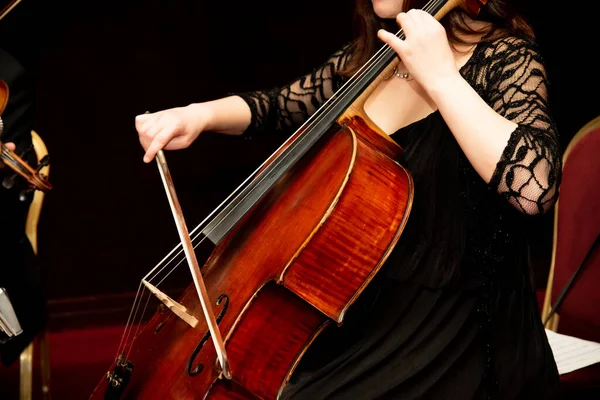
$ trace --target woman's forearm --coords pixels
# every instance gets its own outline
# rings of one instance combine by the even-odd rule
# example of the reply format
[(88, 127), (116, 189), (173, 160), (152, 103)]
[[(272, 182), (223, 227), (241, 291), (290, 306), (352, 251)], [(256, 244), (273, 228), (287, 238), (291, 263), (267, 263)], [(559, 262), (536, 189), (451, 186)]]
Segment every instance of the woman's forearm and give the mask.
[(234, 95), (206, 102), (190, 104), (188, 107), (192, 112), (193, 115), (205, 115), (207, 123), (203, 130), (230, 135), (240, 135), (247, 129), (251, 121), (251, 110), (245, 101), (240, 97)]
[(436, 104), (441, 114), (470, 162), (482, 178), (489, 183), (504, 150), (512, 133), (516, 129), (517, 124), (505, 118), (494, 111), (461, 76), (459, 75), (436, 83), (436, 87), (428, 88), (428, 93)]

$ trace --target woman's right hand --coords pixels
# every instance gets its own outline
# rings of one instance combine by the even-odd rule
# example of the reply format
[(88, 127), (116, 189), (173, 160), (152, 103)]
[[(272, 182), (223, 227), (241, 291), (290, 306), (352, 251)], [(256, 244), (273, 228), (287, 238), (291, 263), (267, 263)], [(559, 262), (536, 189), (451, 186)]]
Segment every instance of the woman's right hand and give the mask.
[(147, 163), (152, 161), (158, 151), (162, 149), (169, 150), (175, 150), (189, 147), (205, 129), (210, 115), (210, 111), (208, 107), (203, 107), (200, 103), (188, 106), (168, 109), (153, 113), (137, 115), (135, 119), (135, 124), (139, 137), (140, 142), (145, 151), (144, 160)]

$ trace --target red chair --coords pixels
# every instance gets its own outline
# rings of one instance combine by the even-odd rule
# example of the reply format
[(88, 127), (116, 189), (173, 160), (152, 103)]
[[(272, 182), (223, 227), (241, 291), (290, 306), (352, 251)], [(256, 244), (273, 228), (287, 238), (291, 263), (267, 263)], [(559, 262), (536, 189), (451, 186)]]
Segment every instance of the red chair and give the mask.
[[(546, 324), (546, 328), (556, 332), (600, 343), (600, 245), (593, 246), (600, 232), (600, 115), (580, 129), (570, 142), (563, 156), (563, 177), (561, 182), (559, 199), (555, 207), (552, 258), (542, 313), (544, 322), (564, 287), (587, 256), (586, 260), (557, 311)], [(600, 399), (600, 364), (596, 364), (561, 376), (561, 382), (565, 392), (577, 399), (585, 393)]]

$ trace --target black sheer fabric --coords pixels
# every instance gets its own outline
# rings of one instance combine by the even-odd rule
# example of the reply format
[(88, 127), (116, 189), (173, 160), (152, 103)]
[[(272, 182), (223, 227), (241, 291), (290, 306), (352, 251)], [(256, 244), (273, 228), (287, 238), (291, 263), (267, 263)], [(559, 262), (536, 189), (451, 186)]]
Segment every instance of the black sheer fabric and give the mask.
[(350, 54), (346, 51), (347, 47), (332, 55), (326, 63), (315, 69), (308, 75), (304, 76), (281, 88), (276, 88), (269, 90), (244, 93), (239, 94), (248, 104), (252, 111), (251, 126), (244, 135), (250, 135), (292, 129), (300, 125), (316, 112), (318, 108), (340, 88), (345, 79), (335, 73), (349, 60)]
[[(522, 38), (510, 37), (478, 45), (469, 61), (461, 68), (461, 74), (493, 109), (517, 124), (488, 185), (474, 170), (438, 112), (400, 129), (391, 136), (404, 150), (402, 162), (407, 166), (415, 181), (415, 201), (403, 235), (380, 273), (351, 309), (342, 327), (329, 329), (318, 338), (305, 355), (284, 393), (286, 399), (416, 399), (549, 398), (559, 376), (543, 328), (530, 272), (525, 223), (552, 207), (557, 198), (561, 167), (557, 133), (548, 109), (548, 88), (542, 59), (535, 44)], [(317, 110), (345, 81), (335, 73), (352, 56), (343, 49), (335, 54), (320, 68), (282, 88), (240, 94), (252, 110), (252, 122), (247, 134), (254, 135), (298, 126)]]

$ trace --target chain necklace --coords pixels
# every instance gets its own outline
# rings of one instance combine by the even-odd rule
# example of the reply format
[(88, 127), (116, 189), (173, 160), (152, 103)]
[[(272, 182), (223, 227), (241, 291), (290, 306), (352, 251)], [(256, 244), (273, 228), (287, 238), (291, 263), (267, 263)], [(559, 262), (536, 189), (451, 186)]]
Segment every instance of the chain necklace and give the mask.
[(397, 67), (394, 67), (393, 74), (398, 78), (403, 79), (407, 79), (411, 76), (410, 75), (408, 72), (402, 73), (398, 71)]

